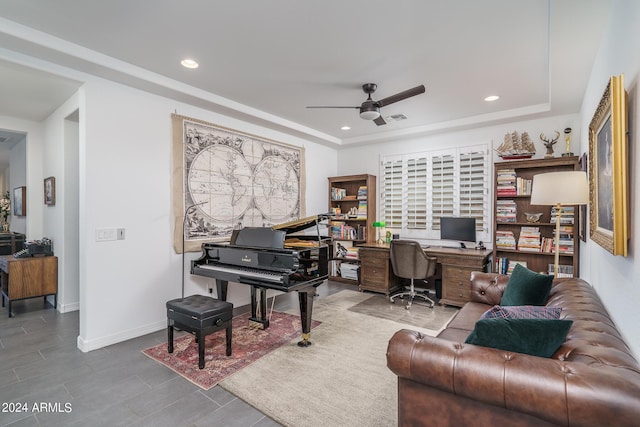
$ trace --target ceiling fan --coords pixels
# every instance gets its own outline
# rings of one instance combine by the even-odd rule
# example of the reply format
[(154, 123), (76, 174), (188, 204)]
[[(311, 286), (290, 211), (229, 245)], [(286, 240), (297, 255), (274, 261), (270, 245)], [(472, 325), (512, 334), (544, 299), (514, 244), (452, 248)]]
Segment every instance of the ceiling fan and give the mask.
[(375, 92), (377, 88), (377, 84), (373, 83), (367, 83), (362, 86), (363, 91), (368, 94), (368, 98), (359, 106), (349, 107), (351, 106), (308, 106), (305, 108), (351, 108), (360, 109), (360, 118), (367, 120), (373, 120), (376, 125), (385, 125), (386, 123), (380, 112), (380, 108), (405, 99), (421, 94), (425, 92), (425, 86), (421, 85), (382, 99), (377, 101), (376, 101), (371, 98), (371, 94)]

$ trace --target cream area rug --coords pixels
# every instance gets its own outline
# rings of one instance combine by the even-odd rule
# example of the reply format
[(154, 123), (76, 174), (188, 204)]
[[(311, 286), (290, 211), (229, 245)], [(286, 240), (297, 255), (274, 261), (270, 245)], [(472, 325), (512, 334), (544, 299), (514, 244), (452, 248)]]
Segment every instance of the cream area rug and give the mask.
[[(397, 330), (404, 328), (414, 329), (432, 336), (438, 335), (439, 330), (414, 327), (391, 320), (348, 310), (368, 299), (373, 295), (354, 291), (345, 290), (332, 295), (316, 299), (313, 306), (313, 319), (323, 322), (311, 332), (311, 347), (298, 348), (296, 338), (223, 381), (219, 385), (285, 426), (298, 427), (378, 426), (387, 427), (397, 424), (397, 378), (386, 366), (386, 352), (388, 341)], [(412, 310), (431, 310), (425, 306), (413, 305)], [(438, 329), (442, 329), (453, 315), (448, 318)], [(297, 309), (291, 309), (289, 313), (297, 313)]]

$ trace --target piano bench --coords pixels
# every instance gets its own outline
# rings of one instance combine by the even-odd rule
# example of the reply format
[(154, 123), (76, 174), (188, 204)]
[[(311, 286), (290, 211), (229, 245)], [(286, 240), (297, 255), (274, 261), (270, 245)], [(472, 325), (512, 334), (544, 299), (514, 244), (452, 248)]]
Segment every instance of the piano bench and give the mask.
[(205, 365), (204, 355), (205, 351), (205, 336), (226, 328), (226, 355), (230, 356), (232, 352), (231, 348), (233, 307), (232, 303), (201, 295), (193, 295), (188, 297), (171, 300), (166, 303), (168, 323), (168, 353), (173, 353), (173, 338), (174, 326), (180, 329), (194, 334), (198, 343), (199, 369), (203, 369)]

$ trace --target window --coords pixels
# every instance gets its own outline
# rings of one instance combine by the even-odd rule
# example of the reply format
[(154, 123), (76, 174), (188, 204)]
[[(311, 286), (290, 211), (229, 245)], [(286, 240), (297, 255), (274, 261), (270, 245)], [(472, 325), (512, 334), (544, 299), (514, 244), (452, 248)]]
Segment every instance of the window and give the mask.
[(407, 237), (430, 239), (439, 239), (440, 226), (439, 218), (443, 216), (475, 217), (479, 240), (488, 240), (489, 230), (488, 190), (489, 186), (489, 153), (486, 145), (480, 145), (446, 150), (388, 156), (384, 156), (381, 161), (382, 193), (382, 217), (388, 227)]

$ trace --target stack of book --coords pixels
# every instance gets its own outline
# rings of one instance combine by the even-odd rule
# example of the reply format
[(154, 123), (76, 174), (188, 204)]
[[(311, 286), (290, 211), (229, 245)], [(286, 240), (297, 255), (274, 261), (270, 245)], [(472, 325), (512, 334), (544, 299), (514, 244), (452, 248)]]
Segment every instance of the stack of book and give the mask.
[(531, 252), (541, 252), (541, 237), (539, 227), (523, 226), (520, 233), (518, 241), (518, 250), (522, 251)]
[(497, 179), (496, 188), (497, 196), (512, 196), (517, 195), (517, 191), (516, 184), (517, 178), (516, 174), (515, 169), (502, 169), (497, 171), (496, 181)]
[(517, 209), (515, 201), (510, 199), (503, 200), (497, 200), (496, 211), (496, 221), (499, 223), (507, 223), (516, 222)]
[(360, 186), (358, 190), (357, 197), (358, 200), (366, 200), (368, 195), (367, 188), (366, 186)]
[(365, 200), (359, 200), (359, 202), (357, 214), (357, 218), (362, 219), (366, 219), (367, 217), (367, 201)]
[[(569, 278), (573, 277), (573, 266), (571, 265), (559, 265), (558, 268), (558, 272), (557, 277), (560, 278)], [(555, 269), (555, 265), (553, 264), (549, 264), (548, 267), (548, 274), (554, 274)]]
[(516, 250), (516, 242), (515, 237), (512, 231), (496, 230), (496, 240), (495, 244), (498, 249), (507, 250)]

